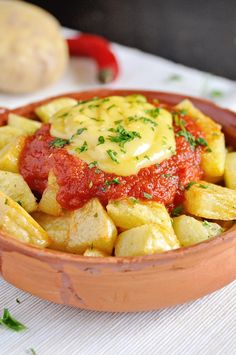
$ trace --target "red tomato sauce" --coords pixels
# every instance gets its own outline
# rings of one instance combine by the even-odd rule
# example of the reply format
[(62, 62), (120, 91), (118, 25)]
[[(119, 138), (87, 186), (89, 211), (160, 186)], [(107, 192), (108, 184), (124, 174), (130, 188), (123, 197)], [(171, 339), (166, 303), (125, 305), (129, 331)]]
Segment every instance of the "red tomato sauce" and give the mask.
[[(162, 162), (140, 170), (138, 174), (125, 177), (103, 172), (96, 167), (91, 167), (85, 162), (67, 152), (66, 148), (58, 148), (50, 147), (50, 142), (56, 138), (50, 136), (50, 125), (45, 125), (32, 136), (26, 139), (26, 143), (20, 158), (20, 172), (33, 191), (42, 194), (47, 185), (47, 181), (49, 170), (52, 169), (57, 178), (59, 189), (57, 199), (63, 208), (68, 209), (76, 209), (82, 206), (93, 197), (97, 197), (105, 206), (110, 199), (119, 199), (123, 197), (132, 197), (143, 200), (152, 200), (163, 203), (171, 210), (183, 200), (183, 196), (184, 188), (189, 182), (201, 179), (203, 174), (200, 164), (202, 147), (198, 146), (194, 149), (184, 137), (180, 136), (176, 136), (176, 155)], [(184, 116), (185, 123), (185, 129), (195, 137), (204, 137), (203, 133), (191, 118)], [(181, 128), (175, 125), (174, 128), (176, 134)]]

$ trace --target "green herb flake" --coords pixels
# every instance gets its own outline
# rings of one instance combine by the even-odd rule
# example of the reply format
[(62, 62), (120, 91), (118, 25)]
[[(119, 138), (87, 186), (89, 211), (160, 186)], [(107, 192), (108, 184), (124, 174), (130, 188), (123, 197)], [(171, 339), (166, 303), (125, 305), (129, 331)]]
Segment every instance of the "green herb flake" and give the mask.
[(22, 202), (19, 200), (15, 201), (21, 206), (22, 206)]
[(205, 219), (202, 223), (203, 226), (207, 228), (208, 228), (212, 225), (207, 221)]
[(117, 106), (114, 104), (110, 106), (107, 108), (107, 111), (109, 111), (113, 108)]
[(98, 161), (94, 161), (90, 163), (89, 162), (88, 167), (90, 169), (96, 167), (98, 163), (96, 162)]
[(111, 142), (118, 143), (119, 146), (123, 148), (126, 143), (131, 141), (135, 139), (136, 138), (141, 138), (141, 134), (135, 131), (127, 131), (123, 126), (119, 125), (115, 128), (112, 128), (108, 130), (116, 134), (113, 136), (109, 135), (108, 138)]
[(181, 81), (182, 79), (181, 75), (177, 74), (172, 74), (166, 79), (169, 81)]
[(172, 217), (176, 217), (180, 215), (183, 211), (183, 205), (180, 205), (176, 207), (172, 210), (171, 216), (172, 214)]
[(157, 118), (158, 117), (160, 113), (160, 110), (157, 106), (156, 108), (145, 110), (144, 112), (148, 114), (153, 118)]
[(224, 96), (223, 92), (219, 90), (213, 90), (210, 92), (210, 96), (214, 98), (220, 98)]
[(202, 146), (207, 147), (208, 145), (207, 141), (203, 138), (201, 137), (197, 138), (196, 139), (196, 145), (198, 145)]
[(170, 174), (162, 174), (161, 177), (168, 178), (172, 177), (172, 175)]
[(113, 150), (110, 149), (106, 151), (109, 156), (114, 162), (118, 164), (119, 162), (117, 158), (117, 152)]
[(145, 192), (143, 192), (143, 196), (147, 199), (151, 199), (154, 197), (150, 194)]
[(191, 182), (190, 182), (186, 185), (185, 189), (188, 190), (192, 187), (191, 186), (195, 185), (197, 183), (193, 181)]
[(49, 143), (49, 147), (56, 148), (63, 148), (64, 146), (69, 144), (71, 142), (67, 139), (59, 138), (57, 138), (55, 139)]
[(121, 123), (123, 120), (122, 119), (118, 120), (114, 121), (114, 122), (116, 125)]
[(150, 157), (147, 155), (145, 155), (144, 158), (148, 160), (150, 160)]
[(198, 187), (205, 189), (209, 188), (208, 187), (207, 185), (199, 184), (198, 183)]
[(21, 323), (11, 316), (11, 315), (8, 309), (5, 308), (3, 312), (3, 315), (1, 319), (0, 317), (0, 325), (2, 325), (9, 329), (10, 329), (17, 332), (22, 331), (26, 329), (26, 326)]
[(99, 136), (98, 139), (98, 144), (96, 145), (100, 145), (105, 143), (105, 138), (103, 136)]
[(129, 200), (134, 204), (139, 203), (139, 200), (133, 197), (130, 197)]
[(111, 180), (106, 180), (105, 183), (105, 185), (109, 186), (110, 185), (119, 185), (120, 183), (119, 179), (117, 178), (115, 178)]
[(97, 218), (98, 217), (98, 213), (97, 212), (94, 214), (94, 218)]
[(88, 145), (86, 141), (84, 141), (83, 145), (81, 147), (77, 147), (75, 150), (75, 151), (80, 153), (85, 152), (88, 150)]

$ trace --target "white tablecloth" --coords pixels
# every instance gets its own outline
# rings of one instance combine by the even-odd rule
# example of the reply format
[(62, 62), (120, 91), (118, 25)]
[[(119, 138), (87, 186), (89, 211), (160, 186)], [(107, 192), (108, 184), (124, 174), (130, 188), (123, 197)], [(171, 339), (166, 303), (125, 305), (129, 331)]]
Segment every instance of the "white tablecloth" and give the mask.
[[(21, 355), (29, 353), (29, 349), (33, 348), (37, 355), (119, 355), (123, 354), (194, 355), (232, 355), (236, 354), (236, 282), (215, 293), (193, 303), (159, 311), (143, 313), (130, 314), (102, 313), (85, 311), (53, 304), (36, 298), (11, 286), (4, 281), (0, 279), (0, 312), (5, 306), (19, 320), (28, 326), (28, 330), (21, 333), (16, 333), (0, 327), (0, 355)], [(144, 53), (138, 50), (114, 44), (113, 48), (117, 55), (121, 64), (121, 74), (118, 81), (108, 86), (114, 88), (136, 88), (169, 91), (214, 99), (220, 105), (236, 110), (236, 83), (232, 81), (182, 66), (156, 56)], [(99, 87), (95, 79), (96, 72), (94, 63), (86, 59), (73, 59), (63, 79), (55, 85), (35, 94), (22, 97), (14, 96), (0, 95), (0, 106), (14, 107), (55, 94)], [(71, 32), (65, 30), (65, 35)], [(22, 302), (17, 304), (16, 299)]]

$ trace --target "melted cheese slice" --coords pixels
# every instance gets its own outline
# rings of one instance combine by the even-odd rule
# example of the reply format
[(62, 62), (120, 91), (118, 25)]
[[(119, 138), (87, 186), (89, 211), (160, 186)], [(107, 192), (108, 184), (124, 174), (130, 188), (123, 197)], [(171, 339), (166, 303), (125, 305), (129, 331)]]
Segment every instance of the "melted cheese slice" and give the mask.
[(98, 168), (106, 172), (122, 176), (126, 176), (137, 174), (141, 168), (147, 167), (156, 163), (159, 163), (175, 154), (176, 148), (172, 122), (172, 115), (164, 109), (156, 107), (148, 102), (144, 96), (140, 95), (132, 95), (127, 97), (113, 96), (102, 99), (95, 99), (85, 102), (79, 102), (77, 106), (64, 108), (55, 114), (51, 119), (51, 135), (57, 137), (70, 140), (67, 148), (70, 153), (75, 155), (88, 163), (96, 162)]

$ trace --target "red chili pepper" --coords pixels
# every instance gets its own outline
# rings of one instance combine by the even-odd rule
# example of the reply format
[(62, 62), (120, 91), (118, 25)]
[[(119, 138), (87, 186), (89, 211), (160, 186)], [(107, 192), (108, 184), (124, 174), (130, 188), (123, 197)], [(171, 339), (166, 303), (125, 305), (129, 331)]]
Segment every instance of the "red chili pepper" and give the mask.
[(118, 63), (116, 58), (110, 48), (110, 43), (104, 38), (100, 36), (88, 34), (82, 34), (75, 37), (67, 39), (70, 55), (75, 56), (87, 56), (92, 58), (96, 61), (98, 68), (98, 80), (104, 83), (107, 83), (113, 80), (117, 77), (119, 70)]

